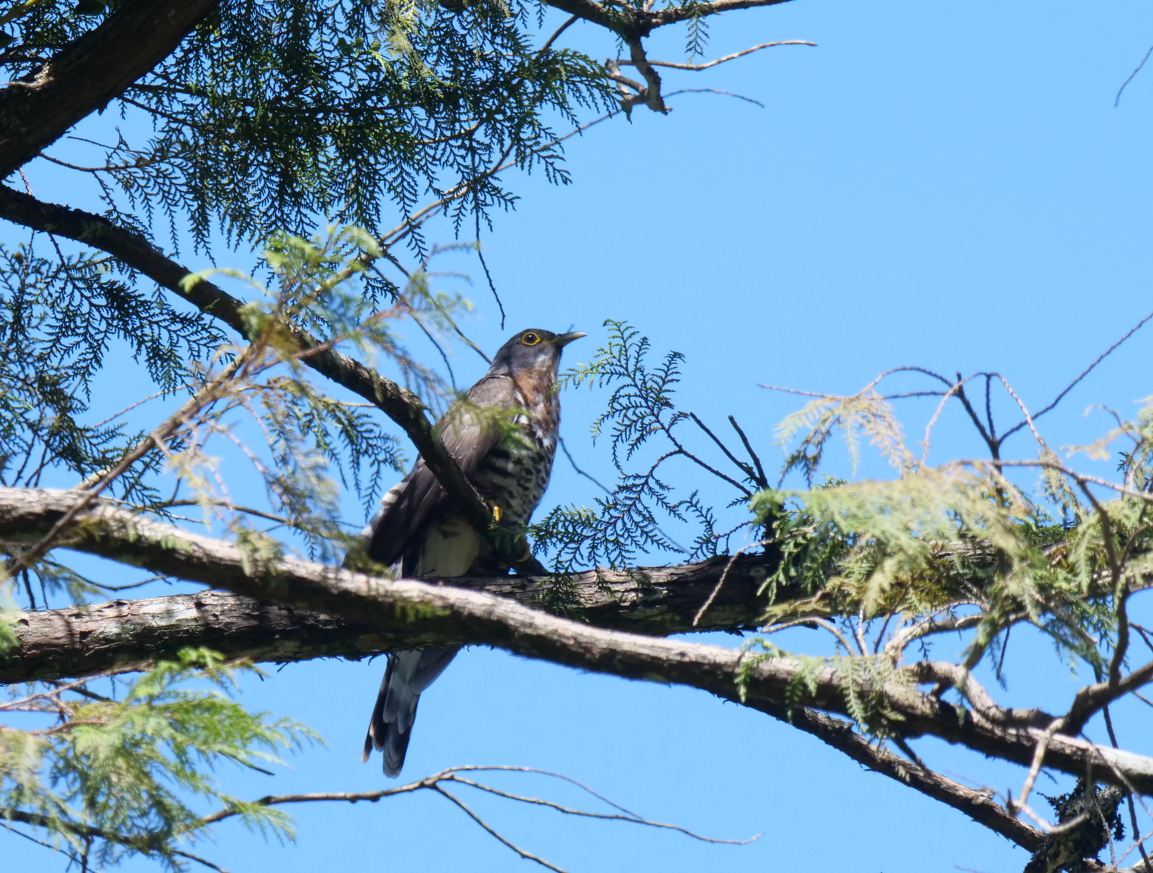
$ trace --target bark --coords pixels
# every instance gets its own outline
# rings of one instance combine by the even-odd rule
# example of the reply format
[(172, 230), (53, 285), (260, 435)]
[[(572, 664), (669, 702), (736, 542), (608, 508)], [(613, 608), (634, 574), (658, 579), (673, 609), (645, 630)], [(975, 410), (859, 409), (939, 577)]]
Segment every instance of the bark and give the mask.
[(851, 723), (805, 708), (781, 708), (776, 717), (803, 731), (815, 736), (869, 769), (907, 785), (928, 796), (968, 815), (971, 819), (1030, 851), (1036, 851), (1045, 840), (1045, 833), (1016, 818), (993, 800), (993, 791), (967, 787), (935, 772), (918, 761), (905, 759), (870, 741), (855, 731)]
[[(1039, 710), (1008, 710), (989, 704), (977, 709), (962, 708), (916, 688), (913, 674), (886, 679), (840, 671), (837, 660), (815, 662), (606, 630), (536, 611), (514, 602), (476, 591), (406, 580), (393, 581), (276, 555), (273, 550), (249, 549), (148, 521), (104, 501), (78, 515), (68, 546), (169, 575), (226, 588), (259, 601), (334, 615), (380, 630), (406, 625), (412, 633), (464, 644), (493, 645), (524, 656), (631, 679), (686, 685), (779, 717), (793, 705), (849, 716), (856, 708), (849, 698), (876, 703), (869, 718), (878, 726), (905, 737), (934, 736), (993, 757), (1028, 765), (1054, 717)], [(1153, 793), (1153, 758), (1101, 746), (1080, 738), (1056, 734), (1049, 740), (1045, 766), (1076, 776), (1091, 766), (1098, 779), (1146, 794)], [(0, 538), (35, 537), (47, 529), (81, 497), (75, 492), (0, 488)]]
[(649, 35), (659, 27), (681, 22), (693, 17), (703, 17), (735, 10), (776, 5), (789, 0), (718, 0), (700, 3), (693, 6), (683, 5), (661, 10), (650, 9), (651, 3), (640, 9), (629, 6), (606, 5), (592, 0), (548, 0), (548, 5), (610, 30), (627, 40), (638, 40)]
[(92, 112), (103, 108), (109, 101), (164, 60), (218, 0), (124, 0), (105, 21), (55, 54), (30, 81), (14, 83), (0, 91), (0, 180), (7, 177)]
[[(354, 659), (422, 646), (457, 642), (402, 622), (383, 627), (352, 623), (331, 615), (276, 605), (221, 591), (207, 592), (26, 612), (14, 621), (18, 644), (0, 660), (0, 683), (83, 676), (114, 669), (145, 668), (188, 647), (208, 647), (232, 659), (279, 663), (327, 657)], [(453, 578), (450, 584), (508, 598), (534, 609), (562, 608), (566, 615), (599, 627), (660, 636), (687, 632), (750, 627), (762, 615), (766, 599), (758, 592), (766, 571), (762, 558), (745, 558), (734, 562), (716, 599), (695, 629), (692, 620), (729, 563), (727, 558), (676, 567), (643, 568), (628, 574), (596, 570), (566, 579), (562, 599), (551, 581), (543, 577)]]

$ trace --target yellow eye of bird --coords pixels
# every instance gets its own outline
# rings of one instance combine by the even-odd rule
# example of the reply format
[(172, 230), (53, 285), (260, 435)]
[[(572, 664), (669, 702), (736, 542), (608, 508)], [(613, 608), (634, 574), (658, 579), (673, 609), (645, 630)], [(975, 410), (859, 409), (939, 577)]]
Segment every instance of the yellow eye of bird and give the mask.
[(533, 332), (526, 332), (522, 337), (522, 344), (528, 346), (533, 346), (537, 344), (541, 341), (540, 336)]

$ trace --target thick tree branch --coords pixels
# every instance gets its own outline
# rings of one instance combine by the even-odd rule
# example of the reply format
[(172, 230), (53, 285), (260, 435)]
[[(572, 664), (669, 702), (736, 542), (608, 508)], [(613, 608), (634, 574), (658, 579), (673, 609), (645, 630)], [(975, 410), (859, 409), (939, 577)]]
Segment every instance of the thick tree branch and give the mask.
[(719, 0), (709, 3), (700, 3), (693, 6), (682, 6), (661, 10), (638, 9), (630, 6), (607, 5), (589, 0), (548, 0), (548, 5), (615, 32), (627, 41), (646, 37), (657, 28), (687, 20), (694, 17), (704, 17), (740, 9), (777, 5), (789, 0)]
[(218, 0), (124, 0), (105, 21), (55, 54), (30, 81), (13, 83), (0, 90), (0, 180), (7, 177), (85, 117), (106, 104), (139, 78), (145, 75), (168, 56)]
[[(839, 670), (836, 660), (815, 666), (796, 659), (604, 630), (532, 610), (514, 602), (474, 591), (404, 580), (392, 581), (294, 559), (244, 552), (234, 544), (189, 533), (141, 518), (108, 502), (79, 513), (70, 547), (141, 566), (152, 571), (226, 588), (261, 601), (322, 612), (379, 629), (408, 625), (414, 633), (459, 643), (496, 646), (527, 657), (626, 678), (686, 685), (776, 716), (792, 701), (834, 714), (850, 714), (850, 681), (855, 699), (877, 701), (879, 708), (872, 717), (903, 737), (932, 735), (993, 757), (1028, 765), (1046, 732), (1037, 727), (1012, 724), (1007, 716), (963, 709), (899, 681), (884, 681)], [(1078, 776), (1091, 765), (1103, 781), (1153, 794), (1153, 758), (1097, 745), (1084, 739), (1057, 734), (1048, 738), (1047, 767)], [(75, 492), (0, 488), (0, 537), (38, 537), (79, 499)]]
[(779, 5), (790, 0), (715, 0), (715, 2), (702, 3), (696, 6), (681, 6), (644, 13), (649, 32), (660, 27), (685, 21), (691, 18), (709, 16), (737, 10)]
[(993, 792), (973, 789), (940, 775), (919, 762), (907, 760), (868, 740), (855, 731), (851, 723), (805, 708), (788, 709), (782, 706), (776, 717), (803, 731), (810, 733), (869, 769), (907, 785), (928, 796), (964, 813), (977, 822), (1032, 852), (1038, 850), (1045, 838), (1044, 832), (1019, 820), (993, 800)]
[[(186, 288), (182, 283), (191, 273), (188, 269), (165, 256), (144, 237), (116, 225), (101, 216), (42, 201), (0, 185), (0, 217), (35, 230), (60, 236), (103, 250), (251, 340), (241, 309), (244, 303), (205, 279)], [(479, 531), (487, 531), (492, 523), (490, 510), (459, 468), (425, 414), (425, 407), (417, 396), (359, 362), (339, 352), (298, 327), (288, 325), (288, 329), (302, 351), (319, 350), (302, 356), (302, 361), (321, 374), (376, 405), (406, 432), (451, 501)], [(519, 554), (507, 556), (519, 571), (541, 574), (547, 572), (530, 554), (524, 559)]]
[[(280, 663), (324, 657), (357, 658), (455, 640), (438, 638), (407, 624), (371, 627), (316, 612), (263, 603), (243, 596), (217, 590), (192, 594), (133, 600), (118, 600), (89, 606), (27, 612), (19, 615), (14, 628), (19, 644), (0, 658), (0, 683), (89, 675), (113, 669), (145, 668), (188, 647), (208, 647), (232, 659)], [(741, 558), (729, 573), (726, 584), (698, 627), (692, 627), (692, 618), (728, 562), (725, 558), (677, 567), (642, 568), (627, 574), (602, 570), (583, 573), (564, 580), (563, 593), (545, 577), (456, 577), (447, 582), (513, 600), (535, 609), (562, 607), (565, 614), (599, 627), (657, 636), (718, 629), (732, 630), (753, 625), (764, 611), (765, 599), (757, 594), (766, 573), (763, 558)]]

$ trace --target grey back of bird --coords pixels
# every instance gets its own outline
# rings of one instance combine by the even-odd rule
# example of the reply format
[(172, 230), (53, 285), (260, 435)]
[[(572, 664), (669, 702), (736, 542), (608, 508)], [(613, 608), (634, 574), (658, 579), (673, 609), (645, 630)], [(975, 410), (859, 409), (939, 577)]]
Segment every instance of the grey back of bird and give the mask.
[[(560, 407), (555, 384), (562, 347), (583, 334), (557, 334), (535, 329), (518, 332), (498, 352), (488, 372), (436, 424), (445, 446), (483, 498), (499, 509), (501, 525), (527, 524), (549, 481), (558, 436)], [(363, 549), (376, 562), (398, 568), (402, 577), (447, 577), (508, 572), (492, 553), (485, 539), (448, 503), (443, 489), (421, 459), (409, 474), (383, 497), (379, 509), (361, 534)], [(375, 749), (384, 752), (384, 774), (396, 778), (403, 766), (420, 695), (439, 676), (460, 649), (453, 647), (401, 651), (390, 655), (364, 744), (363, 760)], [(511, 418), (516, 427), (501, 426)]]

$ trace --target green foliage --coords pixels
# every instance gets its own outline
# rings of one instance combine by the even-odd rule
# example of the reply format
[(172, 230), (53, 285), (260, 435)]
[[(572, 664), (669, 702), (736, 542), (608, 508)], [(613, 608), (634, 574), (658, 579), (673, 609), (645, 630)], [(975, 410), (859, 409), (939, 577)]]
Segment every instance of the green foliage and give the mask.
[[(451, 330), (468, 301), (432, 290), (418, 205), (438, 199), (457, 231), (516, 201), (493, 171), (502, 164), (543, 171), (550, 182), (568, 183), (557, 133), (579, 123), (582, 108), (615, 109), (614, 91), (599, 62), (567, 48), (538, 50), (527, 25), (535, 4), (497, 0), (457, 3), (350, 0), (320, 6), (287, 0), (225, 0), (158, 66), (99, 110), (126, 123), (94, 142), (83, 129), (40, 156), (97, 183), (106, 219), (177, 255), (183, 243), (209, 255), (214, 238), (233, 248), (266, 243), (259, 281), (225, 270), (251, 286), (242, 313), (251, 343), (228, 342), (211, 317), (176, 308), (130, 269), (45, 233), (0, 251), (0, 485), (95, 485), (138, 512), (176, 522), (182, 506), (200, 507), (206, 528), (222, 521), (251, 567), (272, 562), (291, 550), (293, 533), (312, 557), (335, 563), (349, 540), (338, 513), (338, 484), (354, 488), (368, 509), (386, 475), (405, 464), (398, 443), (375, 410), (328, 395), (304, 366), (299, 329), (385, 369), (437, 410), (452, 396), (438, 374), (408, 353), (396, 324), (409, 319), (434, 340)], [(31, 730), (0, 724), (0, 806), (12, 826), (45, 830), (84, 869), (140, 853), (175, 869), (191, 858), (180, 847), (204, 833), (195, 803), (211, 800), (280, 836), (292, 835), (284, 815), (225, 795), (211, 773), (225, 759), (252, 767), (310, 735), (298, 726), (249, 713), (227, 697), (241, 668), (223, 666), (210, 652), (187, 652), (101, 697), (89, 682), (32, 686), (0, 705), (0, 713), (30, 713), (45, 725)], [(644, 474), (634, 474), (610, 501), (617, 518), (589, 553), (623, 564), (648, 547), (680, 549), (656, 526), (657, 511), (701, 528), (687, 556), (714, 555), (736, 530), (718, 531), (714, 508), (696, 492), (673, 499), (655, 472), (663, 460), (679, 455), (699, 463), (673, 432), (686, 417), (670, 409), (681, 356), (671, 355), (651, 374), (643, 368), (646, 345), (621, 326), (621, 347), (606, 354), (601, 380), (632, 379), (610, 361), (619, 351), (636, 378), (608, 418), (623, 424), (613, 436), (614, 456), (623, 464), (646, 442), (645, 427), (677, 448)], [(0, 63), (7, 81), (30, 80), (54, 54), (116, 13), (120, 0), (22, 0), (0, 13)], [(42, 607), (123, 588), (91, 579), (55, 551), (0, 582), (0, 652), (15, 643), (8, 606)], [(156, 393), (123, 411), (102, 408), (103, 380), (120, 377), (129, 357), (141, 365)], [(422, 264), (403, 288), (370, 266), (405, 239)], [(706, 4), (691, 5), (689, 54), (704, 50)], [(241, 455), (264, 486), (265, 500), (251, 500), (251, 481), (221, 471)], [(0, 560), (20, 560), (31, 544), (4, 541)], [(321, 220), (361, 226), (303, 238)], [(109, 471), (141, 445), (143, 457), (114, 478)], [(566, 600), (562, 581), (547, 594), (554, 608)]]
[(690, 13), (687, 22), (687, 31), (685, 51), (690, 63), (704, 52), (708, 42), (708, 24), (709, 4), (700, 2), (696, 0), (690, 0), (682, 5)]
[(229, 698), (242, 674), (256, 672), (250, 667), (222, 664), (218, 656), (206, 650), (184, 650), (177, 661), (164, 662), (118, 686), (117, 696), (101, 696), (82, 683), (10, 690), (9, 699), (0, 704), (0, 714), (33, 713), (50, 726), (26, 731), (0, 725), (0, 813), (14, 827), (31, 823), (47, 829), (66, 853), (105, 865), (135, 853), (160, 860), (170, 869), (186, 868), (180, 847), (205, 835), (204, 821), (189, 804), (190, 799), (206, 800), (224, 808), (238, 810), (248, 825), (290, 839), (291, 825), (284, 813), (253, 804), (244, 804), (222, 792), (212, 770), (229, 762), (248, 767), (279, 763), (278, 750), (294, 748), (317, 737), (308, 729), (289, 721), (251, 713)]
[[(38, 484), (46, 471), (56, 468), (83, 478), (111, 464), (143, 436), (118, 424), (84, 422), (91, 398), (114, 342), (125, 343), (162, 393), (177, 392), (191, 377), (185, 362), (203, 357), (222, 340), (219, 332), (195, 317), (176, 311), (161, 294), (141, 295), (130, 286), (134, 277), (108, 259), (87, 255), (65, 256), (50, 238), (34, 235), (31, 241), (12, 250), (0, 246), (0, 484)], [(144, 499), (153, 496), (143, 478), (155, 468), (147, 463), (117, 484), (118, 493), (126, 498)], [(40, 254), (45, 246), (55, 254), (51, 259)]]
[(895, 467), (902, 471), (915, 468), (917, 463), (909, 449), (905, 446), (900, 423), (896, 418), (890, 404), (870, 388), (851, 397), (843, 398), (818, 398), (784, 419), (776, 429), (776, 443), (784, 448), (797, 439), (797, 446), (787, 454), (781, 475), (782, 482), (792, 471), (800, 471), (810, 487), (822, 462), (831, 437), (838, 431), (843, 434), (855, 474), (861, 455), (862, 436)]
[(1046, 799), (1056, 815), (1058, 824), (1072, 823), (1081, 816), (1085, 816), (1084, 820), (1070, 831), (1047, 837), (1025, 868), (1024, 873), (1082, 873), (1088, 869), (1083, 863), (1084, 859), (1096, 859), (1111, 842), (1124, 839), (1125, 830), (1119, 810), (1124, 795), (1117, 787), (1103, 787), (1094, 783), (1090, 789), (1084, 779), (1078, 779), (1073, 791)]
[[(391, 202), (406, 216), (426, 192), (467, 185), (467, 194), (454, 206), (457, 222), (477, 210), (508, 206), (514, 197), (485, 171), (505, 152), (524, 169), (539, 165), (552, 180), (565, 182), (553, 122), (574, 123), (579, 107), (610, 106), (609, 84), (597, 62), (569, 50), (534, 51), (526, 26), (533, 4), (477, 1), (462, 16), (442, 9), (435, 2), (375, 2), (348, 0), (322, 6), (282, 0), (230, 0), (219, 5), (161, 66), (115, 101), (125, 113), (145, 113), (155, 124), (156, 134), (149, 143), (119, 142), (105, 150), (106, 198), (112, 207), (117, 189), (154, 227), (157, 210), (174, 228), (188, 220), (197, 246), (206, 247), (217, 225), (231, 241), (257, 242), (280, 228), (300, 233), (323, 214), (379, 231), (383, 206)], [(18, 39), (0, 58), (10, 80), (35, 69), (26, 56), (61, 46), (93, 21), (77, 15), (71, 2), (43, 2), (17, 22)]]
[[(385, 471), (401, 471), (404, 461), (397, 439), (383, 428), (379, 415), (330, 397), (315, 385), (299, 357), (307, 352), (286, 325), (297, 325), (336, 344), (353, 345), (369, 356), (378, 356), (397, 365), (408, 384), (430, 398), (440, 397), (444, 388), (435, 374), (412, 359), (396, 332), (396, 322), (409, 317), (436, 330), (445, 327), (464, 301), (431, 292), (420, 276), (387, 310), (374, 310), (358, 281), (366, 269), (366, 259), (380, 254), (375, 242), (362, 229), (345, 228), (308, 240), (279, 233), (272, 240), (264, 258), (276, 282), (275, 292), (253, 283), (262, 298), (247, 305), (245, 316), (260, 336), (253, 347), (258, 348), (230, 388), (222, 407), (255, 418), (266, 441), (267, 456), (247, 455), (264, 480), (273, 509), (287, 517), (292, 528), (306, 537), (310, 556), (337, 563), (348, 539), (340, 526), (337, 483), (332, 476), (333, 468), (342, 484), (351, 483), (367, 507), (376, 500)], [(196, 492), (205, 512), (228, 496), (203, 472), (213, 464), (201, 444), (217, 433), (239, 442), (222, 428), (219, 409), (215, 418), (203, 422), (188, 449), (168, 460)], [(233, 521), (236, 532), (244, 527)]]
[[(655, 551), (673, 552), (691, 560), (710, 557), (727, 548), (732, 536), (749, 523), (744, 521), (727, 530), (718, 531), (716, 511), (695, 491), (683, 497), (674, 497), (674, 487), (662, 478), (661, 468), (674, 458), (684, 458), (737, 489), (738, 501), (753, 493), (742, 484), (703, 461), (684, 441), (680, 426), (689, 421), (705, 429), (694, 414), (678, 410), (674, 402), (675, 387), (679, 383), (684, 355), (670, 351), (656, 367), (650, 368), (646, 360), (650, 347), (649, 340), (628, 324), (609, 320), (609, 339), (589, 363), (579, 365), (560, 375), (562, 387), (613, 387), (605, 413), (592, 424), (594, 442), (608, 430), (613, 462), (621, 477), (609, 495), (596, 499), (596, 508), (558, 507), (531, 529), (537, 549), (554, 556), (554, 566), (562, 572), (602, 562), (614, 567), (628, 567), (640, 553)], [(695, 539), (690, 547), (679, 546), (661, 527), (661, 518), (692, 524)], [(636, 472), (628, 464), (655, 441), (657, 457)], [(746, 477), (750, 474), (748, 465), (741, 465), (725, 450)]]
[[(852, 397), (822, 397), (785, 419), (775, 434), (787, 453), (782, 477), (798, 472), (809, 485), (818, 477), (832, 439), (843, 434), (854, 472), (867, 445), (896, 471), (894, 479), (853, 481), (830, 479), (807, 489), (770, 488), (749, 440), (738, 430), (750, 461), (739, 460), (695, 415), (678, 408), (675, 390), (682, 377), (683, 356), (671, 352), (655, 367), (648, 364), (649, 342), (628, 324), (609, 322), (609, 341), (590, 361), (563, 374), (566, 387), (611, 387), (606, 411), (593, 425), (594, 438), (608, 438), (620, 478), (615, 488), (592, 507), (559, 507), (533, 529), (538, 549), (554, 556), (554, 566), (563, 574), (584, 563), (629, 567), (639, 555), (659, 549), (693, 557), (715, 553), (731, 533), (745, 528), (767, 532), (763, 547), (769, 608), (763, 620), (771, 632), (800, 624), (830, 631), (836, 639), (833, 656), (809, 658), (789, 654), (764, 639), (753, 639), (738, 686), (748, 682), (751, 669), (766, 658), (789, 658), (797, 676), (789, 692), (790, 705), (805, 705), (821, 670), (832, 670), (844, 695), (845, 707), (863, 730), (882, 737), (901, 733), (885, 703), (890, 690), (913, 681), (905, 666), (912, 645), (927, 659), (933, 639), (945, 631), (968, 631), (961, 666), (966, 672), (989, 658), (999, 678), (1011, 627), (1027, 622), (1048, 636), (1072, 669), (1085, 668), (1098, 681), (1125, 659), (1128, 635), (1125, 600), (1153, 574), (1153, 524), (1149, 523), (1153, 418), (1148, 407), (1081, 451), (1095, 458), (1107, 457), (1118, 438), (1132, 441), (1118, 465), (1124, 479), (1111, 499), (1091, 494), (1085, 480), (1039, 441), (1034, 465), (1041, 473), (1037, 499), (1006, 474), (1001, 457), (929, 466), (909, 449), (891, 403), (870, 386)], [(737, 495), (730, 505), (752, 513), (726, 535), (716, 534), (716, 506), (694, 495), (679, 499), (661, 471), (663, 464), (680, 456), (727, 484)], [(685, 439), (695, 424), (738, 472), (731, 475), (707, 462)], [(693, 518), (700, 533), (693, 549), (680, 548), (660, 526), (667, 520), (686, 522)]]
[[(909, 643), (946, 629), (973, 628), (963, 665), (970, 670), (991, 652), (998, 676), (1009, 629), (1024, 621), (1046, 633), (1072, 666), (1084, 665), (1099, 682), (1111, 660), (1126, 656), (1126, 598), (1149, 575), (1151, 547), (1148, 493), (1148, 458), (1153, 436), (1148, 407), (1081, 451), (1102, 458), (1119, 437), (1133, 441), (1133, 450), (1122, 453), (1119, 467), (1124, 476), (1112, 499), (1093, 495), (1084, 479), (1040, 442), (1035, 465), (1042, 471), (1039, 492), (1063, 518), (1058, 522), (1006, 475), (999, 459), (948, 463), (932, 469), (915, 460), (904, 444), (891, 410), (870, 387), (856, 397), (817, 399), (777, 429), (785, 441), (799, 444), (785, 465), (811, 481), (834, 432), (844, 430), (855, 466), (862, 434), (901, 472), (893, 481), (830, 482), (811, 490), (764, 490), (750, 501), (760, 520), (774, 523), (779, 564), (767, 581), (772, 597), (787, 586), (813, 596), (770, 608), (769, 621), (799, 622), (806, 615), (838, 617), (842, 632), (859, 660), (873, 657), (862, 644), (867, 636), (897, 664)], [(891, 621), (899, 631), (886, 639)]]

